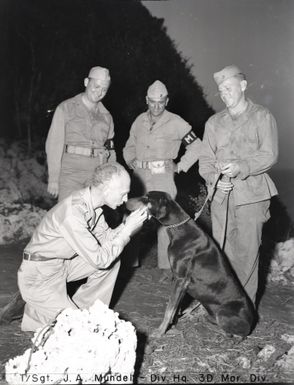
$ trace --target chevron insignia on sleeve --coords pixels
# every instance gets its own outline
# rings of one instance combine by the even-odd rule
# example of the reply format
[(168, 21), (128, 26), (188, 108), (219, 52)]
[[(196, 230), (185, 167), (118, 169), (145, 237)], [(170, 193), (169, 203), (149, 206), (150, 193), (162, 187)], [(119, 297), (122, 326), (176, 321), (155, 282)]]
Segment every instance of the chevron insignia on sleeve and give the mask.
[(194, 130), (190, 130), (183, 138), (182, 141), (185, 146), (186, 146), (192, 143), (197, 139), (197, 135), (192, 131)]

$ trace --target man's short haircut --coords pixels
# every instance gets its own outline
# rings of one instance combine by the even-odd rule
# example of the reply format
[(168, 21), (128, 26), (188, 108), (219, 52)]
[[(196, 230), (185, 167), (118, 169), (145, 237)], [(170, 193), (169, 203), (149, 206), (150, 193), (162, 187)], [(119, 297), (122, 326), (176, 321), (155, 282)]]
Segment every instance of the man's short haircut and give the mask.
[(120, 176), (124, 174), (128, 174), (124, 167), (115, 161), (114, 163), (107, 163), (96, 167), (90, 180), (87, 184), (89, 186), (93, 186), (95, 187), (111, 180), (113, 176), (118, 175), (116, 176)]

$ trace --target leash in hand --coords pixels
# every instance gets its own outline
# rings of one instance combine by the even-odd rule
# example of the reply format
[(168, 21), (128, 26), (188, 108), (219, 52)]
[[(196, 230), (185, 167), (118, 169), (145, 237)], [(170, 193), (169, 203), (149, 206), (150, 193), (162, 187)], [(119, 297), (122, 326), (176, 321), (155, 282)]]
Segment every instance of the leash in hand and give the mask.
[[(212, 186), (209, 188), (208, 193), (204, 202), (202, 206), (199, 211), (197, 211), (194, 215), (194, 221), (196, 222), (200, 216), (203, 211), (204, 208), (209, 200), (212, 200), (216, 191), (216, 186), (221, 177), (222, 173), (218, 173)], [(222, 201), (226, 200), (225, 204), (226, 204), (225, 216), (224, 218), (223, 229), (221, 239), (219, 244), (222, 251), (224, 248), (226, 235), (227, 225), (228, 215), (229, 199), (229, 192), (228, 194), (224, 196), (224, 200)]]
[(196, 222), (202, 213), (204, 208), (209, 200), (213, 200), (212, 199), (216, 190), (216, 186), (221, 176), (221, 173), (218, 173), (216, 176), (215, 180), (213, 184), (208, 190), (208, 192), (205, 200), (202, 206), (199, 211), (195, 212), (194, 217), (194, 221)]

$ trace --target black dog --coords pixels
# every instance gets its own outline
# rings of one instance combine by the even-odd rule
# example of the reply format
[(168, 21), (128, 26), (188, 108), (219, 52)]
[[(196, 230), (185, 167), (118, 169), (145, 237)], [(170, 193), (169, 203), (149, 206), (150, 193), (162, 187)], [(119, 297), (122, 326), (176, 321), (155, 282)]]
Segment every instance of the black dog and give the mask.
[(130, 199), (127, 203), (127, 208), (132, 211), (143, 205), (148, 207), (149, 214), (157, 219), (161, 225), (166, 226), (170, 240), (168, 251), (170, 263), (175, 280), (174, 285), (165, 313), (163, 321), (153, 336), (158, 337), (162, 336), (172, 322), (179, 305), (186, 292), (199, 301), (218, 325), (228, 334), (245, 337), (251, 332), (254, 320), (254, 309), (252, 304), (234, 273), (228, 261), (214, 242), (166, 192), (153, 191), (142, 197)]

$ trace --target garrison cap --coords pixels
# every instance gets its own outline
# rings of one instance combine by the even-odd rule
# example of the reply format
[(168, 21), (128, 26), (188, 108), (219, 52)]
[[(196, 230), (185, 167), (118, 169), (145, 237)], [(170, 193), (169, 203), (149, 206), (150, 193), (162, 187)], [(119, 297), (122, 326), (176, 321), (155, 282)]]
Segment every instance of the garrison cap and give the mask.
[(110, 77), (109, 70), (105, 68), (98, 66), (96, 66), (91, 68), (89, 74), (88, 73), (88, 78), (93, 78), (101, 81), (108, 84), (110, 81)]
[(150, 85), (147, 91), (147, 97), (148, 97), (154, 100), (160, 100), (168, 95), (168, 92), (166, 87), (161, 81), (157, 80), (152, 84)]
[(237, 75), (242, 74), (242, 71), (235, 65), (230, 65), (228, 66), (227, 66), (218, 72), (217, 72), (213, 74), (214, 79), (217, 85), (218, 86), (226, 80)]

